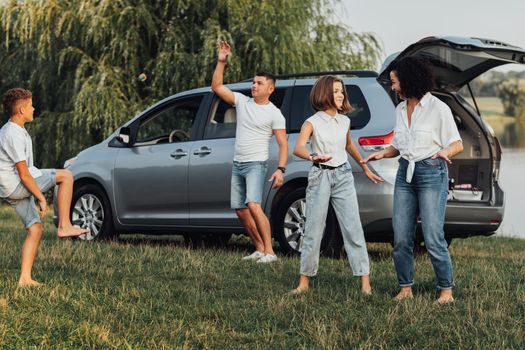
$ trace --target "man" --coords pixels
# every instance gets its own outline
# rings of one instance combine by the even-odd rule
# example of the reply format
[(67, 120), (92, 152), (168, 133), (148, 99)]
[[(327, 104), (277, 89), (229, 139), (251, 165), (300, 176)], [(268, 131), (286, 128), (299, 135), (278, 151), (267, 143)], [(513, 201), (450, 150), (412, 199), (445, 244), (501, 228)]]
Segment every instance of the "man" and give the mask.
[(268, 99), (275, 89), (275, 79), (270, 73), (257, 73), (252, 82), (251, 94), (252, 98), (232, 91), (223, 85), (224, 68), (231, 53), (230, 45), (226, 42), (221, 42), (218, 46), (218, 61), (212, 79), (212, 90), (223, 100), (227, 103), (235, 106), (237, 114), (236, 139), (231, 185), (231, 205), (245, 228), (255, 247), (255, 251), (242, 259), (247, 260), (255, 260), (259, 263), (270, 263), (278, 259), (273, 250), (270, 223), (261, 206), (262, 194), (267, 167), (267, 162), (271, 137), (275, 135), (279, 148), (279, 154), (278, 167), (269, 178), (269, 182), (274, 181), (273, 188), (282, 186), (288, 154), (288, 147), (286, 137), (285, 120), (280, 110)]
[[(46, 215), (48, 208), (43, 193), (58, 184), (58, 214), (59, 222), (57, 234), (59, 238), (77, 236), (88, 233), (88, 230), (73, 227), (69, 219), (73, 180), (71, 173), (67, 170), (47, 169), (40, 170), (33, 165), (32, 141), (25, 128), (25, 124), (33, 121), (32, 92), (19, 88), (9, 89), (4, 95), (3, 100), (4, 111), (9, 114), (10, 119), (0, 130), (0, 197), (13, 206), (27, 230), (27, 235), (22, 248), (21, 275), (18, 283), (19, 287), (39, 285), (31, 276), (32, 266), (38, 250), (42, 235), (42, 226), (41, 221)], [(35, 204), (35, 197), (38, 202), (38, 210)]]

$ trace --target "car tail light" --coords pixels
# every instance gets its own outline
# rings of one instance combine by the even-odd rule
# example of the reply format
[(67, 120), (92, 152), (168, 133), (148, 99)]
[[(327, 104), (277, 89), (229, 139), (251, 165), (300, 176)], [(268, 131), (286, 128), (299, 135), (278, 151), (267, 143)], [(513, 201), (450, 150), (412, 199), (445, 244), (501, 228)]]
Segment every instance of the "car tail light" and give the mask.
[(359, 145), (366, 151), (379, 151), (387, 148), (390, 144), (392, 140), (394, 135), (394, 131), (392, 131), (386, 135), (374, 136), (364, 137), (360, 137), (358, 140)]

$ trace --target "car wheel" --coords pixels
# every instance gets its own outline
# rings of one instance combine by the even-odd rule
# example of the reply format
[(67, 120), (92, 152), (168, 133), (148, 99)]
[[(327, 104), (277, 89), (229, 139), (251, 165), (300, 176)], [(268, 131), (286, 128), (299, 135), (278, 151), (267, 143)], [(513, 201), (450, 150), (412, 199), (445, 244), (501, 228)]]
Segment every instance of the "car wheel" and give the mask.
[(186, 245), (194, 248), (205, 247), (222, 247), (226, 246), (230, 239), (232, 235), (231, 233), (208, 234), (202, 233), (204, 234), (183, 234)]
[(114, 231), (112, 218), (112, 214), (109, 201), (105, 193), (99, 186), (92, 184), (84, 184), (75, 189), (72, 202), (71, 211), (71, 221), (73, 225), (77, 225), (83, 228), (89, 229), (90, 233), (79, 237), (79, 239), (85, 240), (106, 239), (110, 239), (114, 237)]
[[(277, 212), (275, 222), (275, 236), (284, 252), (288, 254), (300, 254), (302, 249), (306, 217), (305, 209), (306, 207), (306, 188), (299, 188), (289, 193), (282, 201)], [(342, 238), (337, 220), (333, 209), (330, 205), (328, 212), (320, 250), (323, 255), (335, 256), (339, 256), (342, 248)]]

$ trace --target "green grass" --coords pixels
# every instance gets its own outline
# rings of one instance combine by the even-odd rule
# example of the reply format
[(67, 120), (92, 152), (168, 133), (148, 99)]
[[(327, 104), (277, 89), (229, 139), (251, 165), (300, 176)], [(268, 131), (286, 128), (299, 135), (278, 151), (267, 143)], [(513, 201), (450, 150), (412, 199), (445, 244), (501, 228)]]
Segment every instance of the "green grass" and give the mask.
[(159, 348), (261, 349), (422, 348), (437, 349), (452, 348), (475, 349), (523, 348), (525, 315), (525, 240), (485, 237), (454, 241), (451, 248), (457, 286), (455, 290), (456, 303), (439, 307), (432, 303), (435, 297), (434, 276), (427, 255), (417, 257), (415, 299), (397, 304), (390, 299), (397, 290), (389, 244), (373, 244), (370, 249), (374, 294), (367, 298), (359, 293), (357, 279), (352, 276), (346, 261), (322, 258), (318, 277), (314, 279), (310, 293), (299, 297), (289, 297), (284, 294), (295, 286), (298, 276), (299, 259), (283, 257), (275, 264), (264, 266), (241, 261), (240, 257), (250, 251), (246, 239), (238, 238), (226, 248), (188, 249), (178, 240), (137, 238), (108, 243), (60, 241), (56, 238), (50, 219), (46, 220), (45, 233), (34, 270), (34, 278), (46, 284), (42, 287), (16, 290), (20, 249), (25, 232), (9, 207), (0, 207), (0, 261), (2, 266), (0, 284), (0, 345), (7, 349), (35, 347), (48, 348), (154, 349)]

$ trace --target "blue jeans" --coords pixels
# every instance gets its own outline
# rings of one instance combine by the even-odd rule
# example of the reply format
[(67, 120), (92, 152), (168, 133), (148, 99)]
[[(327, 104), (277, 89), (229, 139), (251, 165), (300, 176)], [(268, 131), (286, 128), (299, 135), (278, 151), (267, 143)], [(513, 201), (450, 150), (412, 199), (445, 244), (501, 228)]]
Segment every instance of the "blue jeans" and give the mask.
[(267, 170), (267, 161), (262, 161), (240, 162), (234, 161), (232, 169), (231, 188), (231, 208), (233, 209), (246, 208), (246, 203), (262, 203), (262, 196)]
[(406, 183), (407, 160), (400, 158), (400, 163), (395, 182), (393, 214), (394, 244), (394, 261), (399, 285), (402, 287), (411, 286), (413, 282), (414, 269), (413, 264), (413, 251), (418, 215), (420, 216), (425, 245), (430, 257), (437, 280), (437, 289), (448, 289), (453, 287), (453, 275), (451, 259), (444, 236), (444, 223), (448, 186), (448, 167), (442, 159), (426, 159), (416, 162), (414, 173), (411, 183)]
[(351, 167), (347, 162), (342, 166), (333, 170), (312, 167), (309, 173), (306, 195), (306, 215), (305, 232), (301, 254), (300, 274), (310, 277), (317, 274), (321, 241), (325, 226), (329, 204), (331, 202), (340, 226), (349, 263), (355, 276), (369, 275), (369, 262), (365, 239), (360, 219), (357, 199)]

